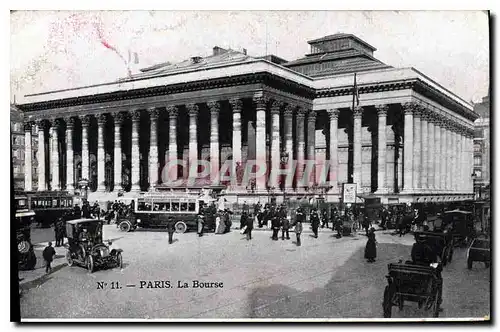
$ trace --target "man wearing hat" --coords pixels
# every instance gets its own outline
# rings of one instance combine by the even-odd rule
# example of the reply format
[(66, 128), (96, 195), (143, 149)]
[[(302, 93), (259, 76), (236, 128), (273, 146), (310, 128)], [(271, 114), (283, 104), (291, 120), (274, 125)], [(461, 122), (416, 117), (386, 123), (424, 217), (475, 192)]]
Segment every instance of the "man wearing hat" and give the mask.
[(318, 238), (318, 230), (320, 223), (319, 215), (318, 214), (316, 209), (313, 209), (310, 216), (311, 224), (315, 239), (316, 238)]
[(199, 214), (198, 212), (197, 221), (197, 233), (199, 237), (202, 237), (203, 235), (205, 221), (205, 217), (204, 212), (201, 208)]

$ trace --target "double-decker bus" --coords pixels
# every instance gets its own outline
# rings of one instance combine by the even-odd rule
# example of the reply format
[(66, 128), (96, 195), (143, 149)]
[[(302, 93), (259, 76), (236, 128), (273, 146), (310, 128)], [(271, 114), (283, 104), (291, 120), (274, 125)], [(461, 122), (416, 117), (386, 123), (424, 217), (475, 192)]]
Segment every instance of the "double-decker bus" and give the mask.
[(43, 227), (50, 227), (55, 220), (72, 210), (75, 197), (76, 196), (64, 191), (45, 191), (43, 192), (26, 191), (22, 192), (17, 192), (15, 196), (16, 198), (16, 204), (23, 204), (24, 208), (34, 211), (36, 222)]
[[(140, 197), (133, 199), (133, 210), (128, 215), (119, 217), (118, 222), (118, 226), (121, 231), (127, 232), (132, 231), (138, 228), (166, 228), (169, 218), (172, 217), (175, 221), (175, 228), (177, 233), (183, 233), (190, 230), (195, 230), (197, 227), (197, 216), (200, 211), (200, 208), (216, 200), (205, 197), (201, 197), (197, 195), (182, 194), (146, 193)], [(213, 218), (207, 217), (205, 224), (205, 228), (208, 232), (214, 228)]]

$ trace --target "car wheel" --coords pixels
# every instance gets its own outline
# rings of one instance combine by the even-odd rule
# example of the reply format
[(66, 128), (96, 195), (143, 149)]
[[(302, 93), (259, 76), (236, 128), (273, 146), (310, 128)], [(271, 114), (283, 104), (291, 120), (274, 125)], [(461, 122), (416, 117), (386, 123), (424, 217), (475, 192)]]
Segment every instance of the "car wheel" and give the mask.
[(123, 267), (123, 261), (121, 253), (118, 253), (117, 256), (117, 264), (120, 269), (124, 268)]
[(467, 266), (470, 271), (472, 268), (473, 262), (471, 258), (468, 258), (467, 262)]
[(182, 221), (178, 221), (175, 225), (175, 229), (176, 233), (185, 233), (187, 229), (187, 225), (183, 222)]
[(86, 261), (86, 266), (89, 272), (92, 273), (94, 272), (95, 265), (94, 267), (94, 261), (92, 256), (87, 256)]
[(120, 231), (125, 232), (129, 232), (131, 228), (131, 224), (127, 221), (122, 221), (119, 225), (119, 227)]
[(66, 256), (67, 262), (70, 267), (74, 265), (74, 260), (73, 260), (69, 251), (67, 251)]

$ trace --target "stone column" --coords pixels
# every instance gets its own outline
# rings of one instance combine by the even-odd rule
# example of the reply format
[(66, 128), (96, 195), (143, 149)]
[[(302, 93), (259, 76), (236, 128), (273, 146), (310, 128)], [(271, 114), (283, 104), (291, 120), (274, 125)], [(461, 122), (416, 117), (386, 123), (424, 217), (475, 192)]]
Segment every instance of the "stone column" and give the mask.
[(386, 180), (386, 169), (387, 141), (386, 132), (387, 118), (387, 114), (389, 107), (388, 105), (376, 105), (377, 112), (378, 116), (378, 168), (377, 179), (378, 187), (376, 193), (379, 194), (384, 194), (388, 193), (388, 190)]
[(422, 169), (422, 130), (421, 119), (422, 111), (421, 107), (416, 103), (414, 106), (413, 120), (414, 132), (413, 157), (413, 168), (414, 172), (413, 183), (413, 187), (416, 192), (421, 191), (422, 185), (421, 177)]
[(282, 101), (273, 100), (271, 106), (271, 118), (272, 122), (271, 133), (271, 170), (270, 174), (272, 174), (271, 183), (271, 187), (279, 189), (279, 183), (277, 173), (280, 169), (281, 154), (280, 135), (280, 112), (281, 108), (284, 104)]
[(447, 142), (448, 138), (447, 127), (446, 119), (443, 119), (441, 123), (441, 138), (440, 151), (441, 149), (440, 158), (440, 172), (441, 176), (440, 181), (440, 189), (445, 192), (447, 191), (447, 176), (448, 172), (447, 165)]
[(354, 142), (353, 147), (353, 182), (357, 184), (357, 192), (358, 194), (362, 192), (362, 116), (363, 108), (358, 106), (354, 110), (353, 117), (354, 115), (354, 131), (353, 138)]
[(472, 129), (469, 132), (467, 139), (467, 145), (468, 161), (467, 163), (469, 171), (468, 172), (469, 176), (468, 177), (468, 190), (469, 194), (474, 192), (473, 181), (471, 177), (471, 175), (473, 172), (473, 161), (474, 163), (473, 154), (473, 135), (474, 133)]
[(106, 188), (105, 181), (105, 156), (104, 137), (104, 133), (106, 121), (106, 114), (101, 114), (97, 117), (98, 129), (98, 133), (97, 156), (97, 192), (105, 192)]
[(187, 104), (186, 107), (188, 111), (189, 117), (189, 132), (188, 149), (189, 177), (196, 178), (197, 174), (198, 155), (197, 132), (197, 117), (199, 110), (198, 105), (194, 104)]
[(140, 160), (139, 139), (140, 117), (140, 111), (134, 110), (136, 111), (131, 111), (132, 123), (131, 146), (131, 191), (136, 192), (140, 191)]
[(45, 160), (46, 156), (45, 151), (45, 129), (47, 125), (45, 120), (37, 120), (38, 134), (38, 191), (45, 191), (47, 187), (46, 185), (45, 166)]
[(232, 165), (232, 172), (233, 176), (237, 177), (236, 167), (238, 163), (242, 166), (242, 142), (241, 121), (242, 103), (241, 99), (236, 98), (228, 100), (233, 112), (233, 123), (232, 146), (232, 152), (233, 156)]
[(32, 170), (32, 127), (33, 123), (31, 122), (24, 123), (25, 141), (25, 148), (24, 152), (25, 156), (24, 160), (25, 164), (24, 175), (25, 175), (24, 180), (24, 185), (25, 191), (33, 191)]
[[(293, 112), (296, 108), (294, 105), (286, 104), (284, 111), (284, 146), (284, 150), (288, 155), (288, 162), (286, 166), (287, 172), (290, 170), (294, 161), (293, 146)], [(286, 180), (290, 176), (294, 175), (291, 173), (287, 173)], [(286, 188), (286, 190), (292, 190), (293, 188)], [(290, 181), (291, 185), (293, 186), (293, 181)], [(285, 183), (287, 182), (285, 179)]]
[(330, 138), (329, 147), (330, 161), (329, 176), (331, 189), (331, 193), (335, 194), (339, 194), (338, 179), (339, 170), (338, 151), (338, 125), (339, 109), (328, 109), (328, 113), (330, 121)]
[[(302, 108), (298, 108), (296, 115), (296, 135), (297, 139), (296, 143), (297, 149), (297, 160), (296, 177), (297, 181), (301, 181), (303, 176), (305, 159), (305, 127), (304, 123), (305, 117), (305, 110)], [(304, 184), (298, 182), (298, 188), (304, 186)]]
[(415, 109), (414, 103), (406, 103), (402, 105), (402, 110), (404, 113), (404, 132), (403, 136), (404, 140), (403, 153), (403, 181), (404, 179), (403, 188), (403, 192), (408, 193), (413, 192), (414, 178), (414, 166), (413, 162), (414, 150), (414, 120), (413, 113)]
[[(256, 162), (260, 170), (265, 169), (267, 175), (267, 167), (266, 144), (266, 114), (267, 100), (263, 94), (264, 93), (256, 93), (253, 98), (253, 102), (255, 106), (256, 112)], [(266, 189), (266, 183), (267, 179), (266, 175), (262, 176), (258, 176), (256, 179), (256, 190), (262, 191)], [(257, 170), (258, 174), (262, 171), (258, 171)]]
[(441, 191), (441, 152), (442, 154), (441, 147), (441, 121), (437, 118), (434, 124), (434, 152), (435, 150), (434, 161), (434, 187), (437, 191)]
[(464, 170), (463, 149), (463, 135), (462, 137), (463, 130), (461, 124), (458, 131), (458, 143), (458, 170), (460, 179), (458, 182), (457, 187), (457, 191), (461, 193), (465, 192), (464, 191), (464, 184), (465, 174)]
[(434, 178), (436, 173), (434, 168), (435, 148), (435, 127), (433, 122), (434, 120), (431, 114), (429, 114), (428, 125), (428, 154), (427, 161), (428, 183), (428, 189), (431, 190), (435, 189)]
[(421, 181), (421, 188), (423, 192), (428, 191), (428, 177), (429, 173), (428, 166), (428, 152), (429, 146), (428, 123), (428, 111), (424, 109), (421, 118), (421, 171), (420, 175)]
[(124, 113), (116, 113), (114, 116), (114, 187), (113, 191), (116, 192), (123, 190), (122, 183), (122, 159), (121, 138), (121, 126), (123, 122), (124, 118)]
[(210, 175), (210, 179), (213, 185), (219, 184), (220, 178), (220, 159), (219, 136), (219, 121), (218, 121), (220, 110), (220, 105), (218, 101), (212, 101), (207, 103), (210, 110), (211, 117), (210, 126), (210, 169), (211, 167)]
[(73, 117), (71, 117), (66, 119), (66, 158), (67, 162), (66, 169), (66, 190), (73, 194), (75, 189), (74, 182), (74, 162), (73, 139), (73, 130), (75, 121)]
[(465, 193), (466, 191), (467, 193), (467, 179), (469, 179), (471, 174), (468, 173), (467, 162), (467, 157), (466, 134), (466, 130), (465, 126), (462, 130), (462, 137), (461, 135), (462, 141), (462, 167), (463, 173), (462, 171), (463, 177), (462, 186), (461, 191)]
[(52, 144), (51, 159), (51, 167), (52, 171), (51, 186), (51, 191), (57, 191), (61, 190), (60, 184), (59, 169), (59, 150), (58, 145), (59, 139), (58, 130), (61, 124), (60, 119), (56, 119), (52, 121), (51, 132), (52, 130), (51, 137)]
[(316, 113), (313, 109), (308, 112), (307, 123), (307, 158), (308, 162), (315, 162), (311, 172), (308, 176), (309, 183), (312, 185), (316, 184), (316, 156), (315, 141), (316, 119)]
[(177, 125), (178, 107), (170, 105), (172, 106), (167, 106), (167, 110), (169, 114), (169, 143), (168, 158), (168, 162), (170, 163), (168, 171), (168, 176), (171, 181), (177, 180), (178, 176), (178, 168), (176, 162), (178, 158), (177, 145)]
[(452, 172), (453, 168), (453, 154), (452, 150), (453, 140), (452, 129), (452, 125), (448, 125), (447, 136), (447, 171), (448, 169), (447, 176), (447, 186), (446, 188), (448, 192), (452, 192), (452, 186), (453, 176)]
[(457, 192), (459, 191), (460, 175), (460, 161), (459, 138), (459, 134), (458, 129), (456, 126), (454, 129), (453, 137), (454, 135), (453, 148), (453, 158), (454, 164), (453, 171), (456, 176), (454, 177), (453, 186), (453, 191)]
[(90, 124), (91, 116), (87, 115), (81, 117), (82, 129), (82, 179), (86, 179), (86, 180), (90, 181), (89, 155), (88, 140), (88, 133)]
[(154, 107), (148, 109), (150, 120), (150, 138), (149, 161), (149, 171), (148, 169), (149, 177), (149, 191), (154, 190), (154, 189), (158, 183), (159, 166), (158, 155), (158, 135), (157, 126), (159, 111)]

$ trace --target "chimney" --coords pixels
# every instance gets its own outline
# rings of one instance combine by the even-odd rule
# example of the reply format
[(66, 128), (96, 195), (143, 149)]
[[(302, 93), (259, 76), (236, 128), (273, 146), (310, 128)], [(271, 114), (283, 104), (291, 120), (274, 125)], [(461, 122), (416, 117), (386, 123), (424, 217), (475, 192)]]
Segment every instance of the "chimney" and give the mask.
[(218, 46), (214, 46), (213, 49), (213, 56), (219, 55), (227, 52), (227, 50), (222, 48)]
[(243, 48), (243, 54), (246, 55), (247, 55), (247, 49), (245, 48)]
[(201, 62), (202, 61), (202, 57), (198, 56), (193, 57), (191, 59), (192, 63), (196, 64)]

